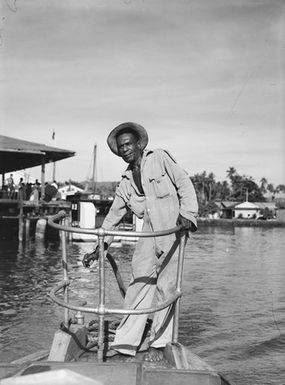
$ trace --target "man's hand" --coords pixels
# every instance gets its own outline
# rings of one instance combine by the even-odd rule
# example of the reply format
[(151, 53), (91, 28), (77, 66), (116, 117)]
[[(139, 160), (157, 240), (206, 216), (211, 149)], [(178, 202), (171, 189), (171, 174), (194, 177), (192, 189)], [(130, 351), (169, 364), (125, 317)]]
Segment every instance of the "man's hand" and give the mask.
[(183, 229), (188, 231), (190, 230), (192, 232), (196, 231), (196, 226), (188, 219), (184, 217), (180, 214), (179, 215), (177, 220), (177, 224), (178, 226), (181, 225)]
[(97, 246), (95, 250), (91, 253), (86, 253), (83, 258), (82, 261), (82, 263), (85, 268), (89, 268), (90, 266), (94, 261), (99, 259), (99, 247)]
[(181, 225), (183, 229), (188, 230), (189, 230), (191, 225), (191, 221), (184, 217), (180, 214), (179, 215), (177, 220), (177, 224), (178, 226)]
[[(92, 253), (86, 253), (83, 258), (82, 261), (83, 266), (87, 268), (90, 267), (90, 266), (94, 261), (99, 259), (99, 246), (97, 245), (95, 249)], [(108, 248), (108, 244), (104, 242), (104, 250), (106, 251)]]

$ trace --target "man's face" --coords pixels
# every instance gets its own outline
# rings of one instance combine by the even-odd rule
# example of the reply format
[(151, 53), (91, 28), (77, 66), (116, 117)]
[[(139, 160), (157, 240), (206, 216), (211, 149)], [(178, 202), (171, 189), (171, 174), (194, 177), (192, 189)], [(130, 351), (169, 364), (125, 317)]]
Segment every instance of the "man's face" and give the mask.
[(140, 158), (141, 154), (139, 143), (139, 142), (133, 133), (124, 133), (117, 136), (117, 145), (119, 154), (123, 159), (126, 163), (133, 163)]

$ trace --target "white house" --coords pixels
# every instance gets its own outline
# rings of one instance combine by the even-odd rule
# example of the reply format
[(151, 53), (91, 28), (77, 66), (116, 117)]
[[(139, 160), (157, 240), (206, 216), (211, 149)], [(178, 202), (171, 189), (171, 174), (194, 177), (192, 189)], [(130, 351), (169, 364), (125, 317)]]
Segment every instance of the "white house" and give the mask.
[(242, 218), (246, 219), (255, 218), (259, 218), (266, 209), (272, 213), (272, 217), (276, 215), (276, 206), (274, 202), (250, 202), (246, 201), (242, 203), (235, 206), (233, 212), (233, 218)]
[(258, 217), (260, 209), (258, 205), (255, 203), (254, 203), (246, 201), (242, 203), (235, 206), (233, 212), (233, 218), (242, 218), (247, 219), (254, 218)]

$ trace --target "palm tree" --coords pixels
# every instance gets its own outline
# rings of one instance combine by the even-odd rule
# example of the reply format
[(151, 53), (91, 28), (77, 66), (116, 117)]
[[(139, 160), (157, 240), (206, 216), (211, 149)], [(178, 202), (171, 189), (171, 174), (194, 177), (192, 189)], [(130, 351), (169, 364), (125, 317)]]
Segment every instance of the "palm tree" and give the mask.
[(235, 168), (233, 167), (228, 167), (230, 168), (226, 171), (227, 173), (227, 177), (232, 181), (234, 176), (238, 175), (237, 174), (237, 172)]
[(212, 171), (208, 176), (207, 180), (208, 194), (208, 201), (211, 201), (212, 199), (213, 194), (214, 190), (213, 192), (215, 185), (215, 176)]

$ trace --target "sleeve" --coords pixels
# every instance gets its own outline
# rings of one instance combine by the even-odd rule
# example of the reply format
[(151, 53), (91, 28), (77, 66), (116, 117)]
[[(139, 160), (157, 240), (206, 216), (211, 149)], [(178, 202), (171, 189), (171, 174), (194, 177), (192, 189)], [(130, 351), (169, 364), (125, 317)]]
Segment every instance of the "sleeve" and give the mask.
[[(126, 204), (123, 198), (120, 193), (120, 186), (119, 186), (116, 191), (114, 201), (108, 213), (103, 222), (102, 227), (106, 230), (115, 230), (123, 217), (127, 212)], [(113, 240), (113, 236), (106, 236), (104, 240), (104, 242), (108, 244), (109, 247)]]
[(180, 214), (184, 217), (189, 220), (193, 223), (195, 227), (194, 231), (198, 230), (197, 229), (198, 203), (196, 193), (194, 187), (190, 178), (186, 171), (181, 168), (171, 154), (164, 150), (162, 153), (164, 166), (166, 171), (176, 188), (179, 200), (180, 206)]

